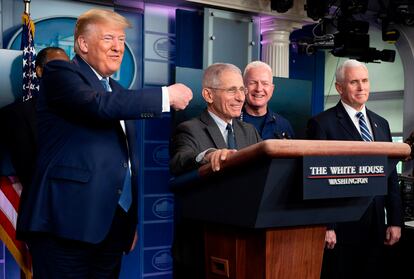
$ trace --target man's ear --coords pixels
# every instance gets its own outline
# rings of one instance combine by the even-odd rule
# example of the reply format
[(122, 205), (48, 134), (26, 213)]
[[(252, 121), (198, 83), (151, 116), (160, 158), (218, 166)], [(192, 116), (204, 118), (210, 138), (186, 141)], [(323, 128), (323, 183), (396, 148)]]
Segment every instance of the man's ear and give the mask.
[(212, 92), (211, 90), (207, 88), (203, 88), (202, 93), (202, 95), (206, 102), (209, 104), (213, 103), (213, 99)]
[(83, 53), (88, 53), (88, 44), (85, 39), (84, 36), (80, 35), (77, 39), (78, 47), (79, 45), (79, 50)]
[(39, 78), (43, 77), (42, 76), (43, 71), (41, 66), (36, 66), (35, 68), (36, 76)]
[(343, 92), (342, 88), (342, 85), (338, 82), (335, 82), (335, 86), (337, 91), (341, 96)]

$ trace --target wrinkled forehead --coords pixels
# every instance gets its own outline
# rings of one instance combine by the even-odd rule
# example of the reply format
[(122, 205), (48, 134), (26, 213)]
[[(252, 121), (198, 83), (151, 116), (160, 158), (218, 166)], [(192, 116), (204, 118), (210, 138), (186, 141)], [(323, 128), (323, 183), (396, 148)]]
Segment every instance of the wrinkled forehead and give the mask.
[(121, 35), (125, 36), (125, 30), (124, 26), (120, 24), (116, 24), (116, 22), (110, 23), (112, 22), (96, 22), (89, 24), (85, 29), (85, 35), (94, 34), (96, 33), (101, 34), (110, 34), (117, 35), (117, 36)]
[(219, 81), (221, 85), (230, 85), (232, 86), (243, 85), (243, 82), (242, 77), (240, 73), (236, 71), (227, 69), (227, 70), (222, 71), (218, 78)]
[(355, 67), (348, 67), (344, 69), (344, 75), (346, 80), (361, 79), (368, 79), (369, 76), (368, 71), (365, 67), (359, 66)]

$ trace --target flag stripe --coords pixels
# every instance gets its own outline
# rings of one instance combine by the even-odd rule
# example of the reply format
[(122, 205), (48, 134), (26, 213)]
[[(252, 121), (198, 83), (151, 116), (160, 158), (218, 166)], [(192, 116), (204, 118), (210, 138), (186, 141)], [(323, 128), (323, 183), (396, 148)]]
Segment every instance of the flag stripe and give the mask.
[(31, 258), (25, 243), (16, 239), (16, 232), (17, 210), (18, 206), (14, 206), (12, 201), (8, 199), (11, 197), (18, 205), (19, 199), (19, 195), (16, 191), (17, 188), (18, 192), (21, 187), (20, 182), (12, 183), (12, 181), (18, 181), (13, 179), (13, 177), (0, 177), (0, 238), (5, 244), (7, 248), (13, 256), (21, 269), (24, 272), (27, 279), (32, 278), (31, 269)]
[[(3, 223), (1, 228), (6, 235), (7, 233), (8, 238), (10, 238), (9, 244), (11, 244), (17, 249), (23, 251), (27, 250), (25, 243), (22, 242), (16, 239), (15, 230), (14, 230), (12, 225), (6, 220), (6, 225), (5, 227)], [(0, 220), (2, 221), (5, 219), (0, 213)], [(8, 240), (2, 238), (3, 242), (5, 242)]]
[(0, 208), (1, 214), (8, 220), (15, 230), (16, 227), (17, 215), (17, 213), (11, 205), (9, 201), (7, 199), (5, 195), (0, 191)]
[[(13, 207), (15, 212), (17, 212), (20, 198), (18, 193), (17, 193), (10, 180), (6, 177), (2, 177), (0, 181), (0, 193), (5, 196), (4, 199), (4, 202), (8, 202), (7, 206), (10, 206), (10, 210)], [(3, 201), (1, 198), (0, 203)]]
[(7, 233), (11, 236), (15, 237), (15, 227), (13, 224), (5, 214), (3, 214), (3, 210), (1, 210), (0, 213), (0, 219), (1, 225)]

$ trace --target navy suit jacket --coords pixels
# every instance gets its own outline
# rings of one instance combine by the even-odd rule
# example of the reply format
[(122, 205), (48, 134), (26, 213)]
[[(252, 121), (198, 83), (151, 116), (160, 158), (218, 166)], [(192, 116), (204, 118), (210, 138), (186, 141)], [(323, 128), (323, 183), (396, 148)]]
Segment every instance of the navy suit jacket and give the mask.
[[(363, 140), (359, 132), (350, 118), (341, 102), (334, 107), (329, 109), (310, 119), (307, 126), (307, 139), (333, 140), (344, 140), (361, 141)], [(374, 212), (374, 216), (363, 216), (367, 219), (361, 221), (373, 222), (376, 226), (377, 240), (381, 242), (385, 239), (385, 221), (384, 205), (387, 210), (387, 219), (388, 225), (398, 226), (402, 226), (403, 221), (402, 210), (402, 206), (396, 171), (394, 169), (388, 180), (388, 196), (378, 196), (374, 198), (371, 210)], [(390, 129), (388, 123), (385, 119), (366, 108), (366, 112), (370, 122), (375, 141), (385, 141), (390, 142), (392, 141)], [(357, 239), (364, 236), (350, 223), (337, 224), (336, 230), (338, 237), (338, 242), (353, 242)], [(365, 242), (365, 239), (360, 240)]]
[[(228, 148), (219, 128), (213, 119), (209, 114), (207, 110), (204, 110), (200, 116), (184, 122), (177, 126), (172, 137), (170, 156), (170, 170), (172, 174), (177, 175), (193, 170), (201, 166), (201, 165), (196, 162), (197, 155), (210, 148), (222, 149)], [(261, 139), (257, 131), (254, 126), (248, 123), (245, 123), (237, 119), (233, 119), (233, 126), (235, 138), (238, 149), (242, 149), (243, 148), (261, 141)]]
[(126, 136), (119, 121), (160, 116), (162, 112), (162, 95), (161, 88), (135, 91), (125, 89), (111, 78), (110, 83), (113, 92), (106, 92), (95, 74), (87, 63), (77, 55), (71, 63), (63, 61), (53, 61), (47, 64), (44, 71), (37, 107), (38, 127), (38, 157), (33, 182), (27, 194), (27, 200), (20, 208), (17, 227), (19, 235), (24, 237), (31, 232), (47, 232), (60, 237), (92, 243), (97, 243), (103, 240), (109, 231), (118, 203), (129, 158), (131, 162), (133, 201), (129, 214), (131, 222), (131, 230), (127, 237), (132, 240), (137, 220), (137, 182), (138, 164), (136, 156), (135, 129), (134, 121), (126, 121)]

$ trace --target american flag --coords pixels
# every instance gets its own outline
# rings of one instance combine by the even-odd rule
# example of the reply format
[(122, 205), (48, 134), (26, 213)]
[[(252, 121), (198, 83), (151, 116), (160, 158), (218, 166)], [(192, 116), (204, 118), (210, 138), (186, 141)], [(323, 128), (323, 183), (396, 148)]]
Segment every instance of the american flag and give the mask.
[[(19, 206), (22, 186), (17, 177), (5, 176), (0, 176), (0, 240), (3, 241), (7, 248), (13, 256), (22, 271), (22, 277), (28, 279), (32, 278), (31, 258), (26, 244), (16, 239), (16, 229), (17, 213)], [(35, 72), (35, 59), (36, 55), (34, 47), (34, 24), (29, 15), (25, 12), (22, 17), (23, 23), (21, 43), (21, 49), (23, 52), (23, 80), (22, 84), (23, 90), (23, 101), (27, 101), (37, 94), (39, 89), (38, 81)]]
[(31, 263), (31, 258), (27, 247), (25, 243), (16, 239), (16, 230), (17, 212), (19, 205), (22, 186), (16, 177), (1, 176), (0, 181), (0, 238), (4, 243), (9, 251), (13, 256), (20, 268), (26, 279), (32, 278)]
[(36, 54), (34, 46), (34, 37), (35, 29), (33, 21), (31, 19), (29, 14), (24, 13), (22, 17), (23, 23), (21, 42), (21, 49), (23, 52), (23, 66), (22, 70), (23, 76), (22, 89), (23, 101), (26, 101), (30, 99), (34, 96), (38, 94), (39, 88), (39, 84), (38, 80), (36, 76), (35, 67), (35, 62)]

